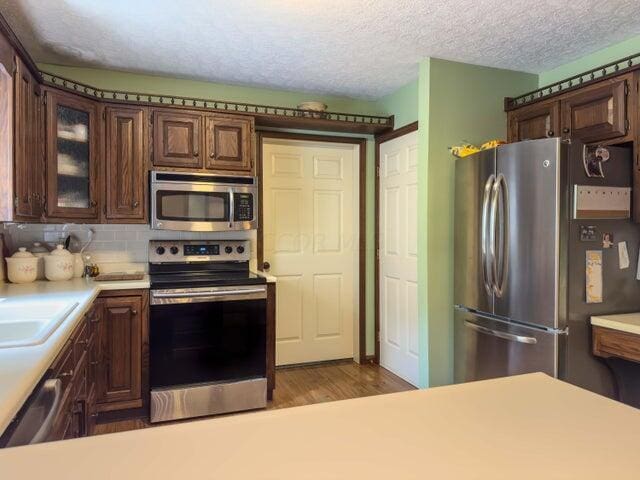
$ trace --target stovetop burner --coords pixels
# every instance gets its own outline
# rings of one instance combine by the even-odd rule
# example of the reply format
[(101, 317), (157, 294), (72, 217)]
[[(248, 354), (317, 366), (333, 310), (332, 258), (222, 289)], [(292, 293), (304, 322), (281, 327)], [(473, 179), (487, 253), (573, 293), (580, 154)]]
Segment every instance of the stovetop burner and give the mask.
[(247, 270), (235, 272), (230, 271), (218, 272), (193, 272), (159, 273), (150, 275), (150, 283), (152, 288), (160, 288), (164, 289), (173, 288), (201, 287), (216, 286), (233, 286), (242, 285), (265, 284), (266, 279)]
[(171, 241), (149, 241), (149, 257), (150, 261), (149, 270), (151, 287), (155, 289), (172, 289), (198, 287), (232, 286), (266, 284), (266, 279), (249, 271), (250, 249), (250, 242), (246, 240), (203, 240), (199, 241), (173, 240)]

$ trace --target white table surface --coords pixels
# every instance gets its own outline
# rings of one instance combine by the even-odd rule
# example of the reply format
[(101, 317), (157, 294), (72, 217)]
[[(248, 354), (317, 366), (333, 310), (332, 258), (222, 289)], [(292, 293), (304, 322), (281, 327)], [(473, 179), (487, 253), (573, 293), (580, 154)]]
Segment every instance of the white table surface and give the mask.
[(307, 406), (194, 421), (114, 434), (0, 450), (0, 470), (4, 478), (91, 479), (292, 479), (519, 479), (637, 479), (640, 475), (640, 411), (538, 373), (515, 377)]

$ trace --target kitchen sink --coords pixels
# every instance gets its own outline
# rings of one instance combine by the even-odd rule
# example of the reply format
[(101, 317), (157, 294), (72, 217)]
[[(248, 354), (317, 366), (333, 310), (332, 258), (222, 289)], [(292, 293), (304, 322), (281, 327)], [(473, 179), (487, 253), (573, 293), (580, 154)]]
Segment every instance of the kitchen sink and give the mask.
[(78, 306), (77, 302), (32, 302), (22, 305), (0, 304), (0, 348), (7, 348), (39, 345), (45, 342), (51, 335), (72, 312)]

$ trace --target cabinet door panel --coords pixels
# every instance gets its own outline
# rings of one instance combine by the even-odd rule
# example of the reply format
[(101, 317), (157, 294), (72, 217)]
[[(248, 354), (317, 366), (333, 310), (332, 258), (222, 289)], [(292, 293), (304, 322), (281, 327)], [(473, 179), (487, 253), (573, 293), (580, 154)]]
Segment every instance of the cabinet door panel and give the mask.
[(626, 112), (627, 108), (627, 84), (628, 78), (625, 76), (581, 89), (574, 94), (570, 94), (562, 100), (562, 115), (563, 137), (568, 138), (577, 138), (587, 143), (597, 142), (625, 136), (627, 132)]
[(560, 104), (557, 102), (548, 102), (522, 107), (508, 113), (508, 142), (514, 142), (559, 136)]
[(251, 146), (252, 118), (242, 118), (219, 115), (211, 115), (206, 117), (206, 168), (214, 170), (220, 170), (242, 172), (252, 172), (252, 151)]
[(107, 107), (105, 112), (106, 124), (106, 216), (108, 220), (136, 220), (145, 221), (146, 204), (146, 157), (147, 153), (146, 142), (146, 112), (145, 108)]
[(202, 168), (202, 161), (200, 155), (201, 130), (202, 118), (201, 114), (164, 111), (155, 111), (153, 123), (154, 152), (153, 162), (154, 166), (168, 166), (190, 168)]
[(20, 58), (16, 56), (15, 95), (15, 122), (14, 145), (15, 213), (19, 219), (38, 220), (42, 213), (44, 202), (44, 166), (42, 132), (42, 105), (40, 87), (34, 77)]
[(123, 403), (129, 408), (142, 407), (142, 297), (114, 297), (104, 299), (101, 340), (102, 344), (101, 349), (102, 358), (97, 386), (98, 404), (112, 404), (99, 406), (99, 410), (111, 410), (121, 408)]
[(73, 95), (51, 90), (47, 90), (47, 213), (48, 217), (64, 219), (82, 219), (98, 221), (98, 195), (97, 180), (99, 151), (98, 153), (97, 129), (98, 107), (96, 102)]

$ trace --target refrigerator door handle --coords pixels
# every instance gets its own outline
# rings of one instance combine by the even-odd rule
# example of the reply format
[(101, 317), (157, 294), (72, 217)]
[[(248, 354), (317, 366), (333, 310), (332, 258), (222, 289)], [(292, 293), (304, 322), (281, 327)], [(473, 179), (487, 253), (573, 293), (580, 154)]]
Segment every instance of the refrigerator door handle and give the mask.
[[(503, 296), (508, 266), (508, 243), (509, 239), (508, 232), (508, 192), (506, 180), (503, 174), (499, 174), (494, 184), (491, 205), (491, 217), (493, 237), (491, 241), (493, 288), (496, 295), (500, 298)], [(499, 233), (496, 238), (496, 225), (498, 228)], [(500, 264), (498, 267), (498, 258)]]
[(482, 268), (483, 280), (485, 289), (489, 295), (493, 295), (493, 282), (491, 276), (489, 253), (489, 249), (488, 244), (490, 235), (488, 235), (489, 221), (489, 209), (491, 192), (495, 181), (495, 175), (490, 175), (485, 184), (483, 195), (481, 226), (481, 240)]
[(510, 341), (532, 345), (537, 343), (537, 339), (534, 337), (523, 336), (495, 330), (479, 325), (469, 321), (470, 320), (465, 320), (465, 326), (474, 330), (481, 333), (493, 336)]

